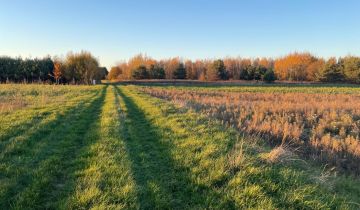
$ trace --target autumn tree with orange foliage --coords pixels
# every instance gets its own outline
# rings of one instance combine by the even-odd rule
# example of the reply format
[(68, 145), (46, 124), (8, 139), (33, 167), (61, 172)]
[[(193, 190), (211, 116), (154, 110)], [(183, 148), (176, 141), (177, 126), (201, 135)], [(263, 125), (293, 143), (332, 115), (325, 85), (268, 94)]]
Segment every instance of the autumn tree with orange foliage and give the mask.
[(264, 58), (259, 59), (258, 64), (258, 65), (266, 68), (267, 69), (273, 69), (274, 65), (274, 61), (271, 59), (263, 57)]
[(302, 81), (309, 80), (313, 77), (314, 73), (313, 71), (316, 71), (316, 66), (321, 64), (321, 62), (316, 64), (313, 63), (317, 63), (319, 59), (309, 53), (293, 53), (278, 59), (276, 59), (274, 64), (275, 72), (278, 78), (282, 80), (287, 80)]
[(190, 60), (186, 60), (185, 63), (186, 75), (186, 79), (195, 80), (198, 78), (197, 75), (196, 69), (194, 63)]
[(306, 69), (306, 80), (309, 81), (317, 81), (317, 76), (318, 76), (320, 72), (323, 68), (325, 64), (325, 60), (321, 58), (318, 59), (318, 60), (309, 64)]
[(163, 67), (165, 71), (166, 79), (174, 79), (174, 73), (177, 69), (181, 63), (180, 58), (178, 57), (168, 59), (160, 60), (160, 65), (163, 66)]
[(55, 83), (58, 84), (59, 84), (59, 82), (62, 76), (61, 66), (61, 62), (57, 61), (54, 61), (54, 66), (52, 74), (49, 75), (55, 79)]
[(108, 75), (108, 79), (111, 80), (119, 79), (119, 76), (123, 73), (121, 68), (119, 66), (116, 66), (112, 67)]
[(223, 60), (226, 68), (227, 69), (229, 78), (234, 79), (239, 79), (240, 77), (239, 72), (240, 74), (241, 65), (240, 58), (232, 58), (228, 57)]

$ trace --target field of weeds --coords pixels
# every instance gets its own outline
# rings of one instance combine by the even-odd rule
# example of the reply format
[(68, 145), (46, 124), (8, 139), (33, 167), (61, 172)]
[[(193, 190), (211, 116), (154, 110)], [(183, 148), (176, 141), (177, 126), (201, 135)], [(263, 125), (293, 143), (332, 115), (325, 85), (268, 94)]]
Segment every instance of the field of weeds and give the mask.
[(259, 87), (246, 86), (244, 87), (218, 88), (209, 87), (205, 88), (197, 88), (191, 87), (175, 88), (145, 87), (142, 91), (156, 97), (172, 101), (182, 106), (189, 107), (196, 111), (221, 121), (224, 125), (235, 128), (244, 133), (257, 136), (274, 146), (279, 145), (291, 147), (304, 156), (322, 161), (327, 164), (336, 166), (340, 169), (359, 174), (360, 170), (360, 87), (311, 87), (297, 86), (290, 87), (272, 86)]

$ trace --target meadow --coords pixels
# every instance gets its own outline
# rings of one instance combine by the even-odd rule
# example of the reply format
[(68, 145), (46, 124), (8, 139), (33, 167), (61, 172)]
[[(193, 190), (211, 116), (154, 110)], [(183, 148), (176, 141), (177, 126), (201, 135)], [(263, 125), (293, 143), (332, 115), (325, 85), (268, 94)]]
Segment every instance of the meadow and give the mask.
[(0, 209), (360, 209), (360, 203), (359, 154), (360, 87), (352, 86), (281, 86), (261, 85), (228, 87), (224, 86), (184, 86), (106, 85), (84, 86), (42, 85), (8, 85), (0, 85)]
[(141, 90), (155, 97), (166, 99), (183, 106), (191, 108), (212, 118), (218, 119), (226, 126), (233, 127), (246, 134), (258, 136), (273, 146), (291, 147), (304, 156), (320, 160), (327, 164), (335, 166), (339, 169), (359, 174), (360, 166), (360, 91), (359, 87), (328, 87), (296, 86), (284, 86), (256, 86), (221, 88), (162, 88), (146, 87)]

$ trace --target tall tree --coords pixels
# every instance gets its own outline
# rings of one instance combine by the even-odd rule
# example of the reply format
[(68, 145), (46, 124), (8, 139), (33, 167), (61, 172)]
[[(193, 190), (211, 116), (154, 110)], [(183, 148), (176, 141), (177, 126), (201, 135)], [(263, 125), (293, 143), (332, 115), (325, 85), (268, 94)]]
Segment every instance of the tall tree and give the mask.
[(62, 75), (61, 67), (61, 63), (56, 61), (54, 63), (54, 68), (52, 76), (55, 80), (56, 84), (59, 84), (59, 80), (61, 79)]
[(142, 65), (140, 65), (140, 66), (132, 71), (132, 79), (140, 80), (141, 79), (148, 79), (149, 77), (148, 70), (147, 72), (146, 66)]
[(164, 59), (166, 60), (161, 60), (160, 63), (163, 67), (165, 71), (166, 77), (166, 79), (174, 79), (174, 72), (176, 71), (180, 64), (181, 63), (179, 57), (174, 57), (176, 58)]
[(180, 63), (173, 73), (173, 78), (176, 79), (186, 79), (186, 72), (187, 74), (184, 64)]
[(154, 65), (152, 64), (149, 69), (149, 78), (152, 79), (165, 79), (165, 72), (163, 68), (159, 65)]
[(121, 68), (119, 66), (116, 66), (112, 67), (108, 75), (108, 79), (111, 80), (119, 79), (120, 75), (123, 73)]
[(275, 74), (272, 69), (267, 69), (267, 70), (264, 74), (262, 79), (264, 79), (262, 80), (268, 83), (270, 83), (276, 80), (276, 78)]
[(343, 68), (344, 73), (347, 81), (353, 82), (360, 83), (360, 57), (350, 56), (348, 56), (339, 60)]
[(317, 58), (312, 55), (309, 53), (293, 53), (283, 57), (275, 60), (274, 69), (275, 67), (275, 72), (281, 80), (288, 80), (303, 81), (307, 79), (307, 74), (308, 70), (307, 69), (312, 63), (317, 61)]
[(343, 81), (344, 77), (344, 75), (341, 66), (337, 61), (336, 58), (330, 58), (325, 64), (318, 74), (317, 73), (317, 78), (319, 81), (328, 82), (339, 82)]
[(190, 60), (187, 60), (185, 63), (186, 74), (186, 78), (189, 79), (194, 80), (198, 78), (197, 75), (197, 74), (194, 63)]
[(68, 72), (64, 75), (68, 81), (84, 83), (85, 84), (91, 84), (92, 80), (96, 79), (96, 75), (98, 74), (99, 68), (98, 62), (96, 58), (92, 56), (92, 54), (88, 52), (84, 51), (83, 51), (79, 53), (70, 53), (67, 55), (66, 62), (66, 72)]
[(228, 79), (228, 78), (225, 65), (224, 64), (223, 60), (219, 59), (214, 61), (213, 62), (211, 66), (211, 67), (208, 72), (208, 79), (213, 81), (216, 80), (224, 80)]

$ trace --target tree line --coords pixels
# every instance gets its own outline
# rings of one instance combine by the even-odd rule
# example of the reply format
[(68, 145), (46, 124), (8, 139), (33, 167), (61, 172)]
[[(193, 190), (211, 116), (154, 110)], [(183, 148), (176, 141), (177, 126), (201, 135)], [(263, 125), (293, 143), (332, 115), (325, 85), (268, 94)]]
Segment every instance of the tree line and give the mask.
[(180, 59), (179, 57), (157, 60), (142, 54), (137, 55), (125, 62), (123, 62), (111, 68), (108, 79), (113, 80), (152, 79), (184, 79), (208, 81), (223, 80), (261, 80), (270, 82), (275, 80), (294, 81), (301, 81), (342, 82), (360, 83), (360, 57), (353, 56), (349, 56), (338, 58), (333, 57), (328, 59), (317, 57), (309, 53), (299, 53), (295, 52), (275, 59), (271, 58), (243, 58), (239, 57), (233, 58), (229, 57), (215, 60), (210, 59), (194, 60), (196, 61)]
[(62, 59), (60, 58), (52, 58), (50, 57), (30, 59), (31, 58), (23, 59), (21, 57), (15, 58), (4, 56), (0, 57), (0, 83), (13, 82), (33, 83), (36, 82), (75, 84), (90, 84), (94, 81), (105, 79), (108, 73), (107, 69), (99, 66), (98, 60), (90, 53), (85, 51), (78, 53), (68, 53), (66, 57)]
[(275, 59), (271, 58), (243, 58), (239, 57), (233, 58), (229, 57), (222, 59), (183, 60), (178, 57), (166, 59), (156, 60), (148, 56), (140, 54), (111, 68), (109, 75), (107, 69), (99, 66), (98, 60), (89, 52), (83, 51), (79, 53), (68, 53), (65, 58), (50, 57), (30, 59), (14, 58), (4, 56), (0, 58), (0, 82), (22, 82), (26, 83), (39, 82), (43, 82), (81, 84), (91, 84), (95, 79), (96, 81), (107, 78), (111, 80), (152, 79), (183, 79), (207, 81), (226, 80), (260, 80), (271, 82), (275, 80), (293, 81), (349, 82), (354, 83), (360, 83), (360, 57), (352, 56), (325, 59), (308, 53), (293, 53)]

